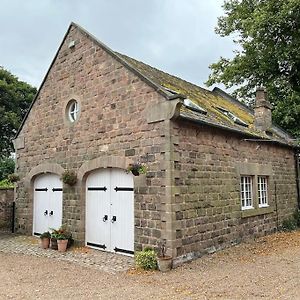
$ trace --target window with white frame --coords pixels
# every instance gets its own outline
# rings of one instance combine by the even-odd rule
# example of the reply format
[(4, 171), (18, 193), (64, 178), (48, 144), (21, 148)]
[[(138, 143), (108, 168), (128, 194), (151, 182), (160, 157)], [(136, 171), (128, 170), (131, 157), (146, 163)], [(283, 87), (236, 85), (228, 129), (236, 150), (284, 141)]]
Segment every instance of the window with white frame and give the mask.
[(267, 183), (267, 177), (265, 176), (259, 176), (257, 177), (258, 189), (258, 201), (259, 207), (264, 207), (268, 206), (268, 199), (267, 188), (268, 190)]
[(253, 207), (253, 189), (252, 184), (253, 186), (253, 181), (252, 176), (241, 176), (240, 186), (241, 196), (241, 206), (243, 210), (248, 209), (252, 209)]
[(79, 106), (77, 101), (75, 100), (71, 100), (68, 106), (68, 109), (69, 107), (68, 112), (69, 119), (71, 122), (75, 122), (78, 118), (79, 112)]

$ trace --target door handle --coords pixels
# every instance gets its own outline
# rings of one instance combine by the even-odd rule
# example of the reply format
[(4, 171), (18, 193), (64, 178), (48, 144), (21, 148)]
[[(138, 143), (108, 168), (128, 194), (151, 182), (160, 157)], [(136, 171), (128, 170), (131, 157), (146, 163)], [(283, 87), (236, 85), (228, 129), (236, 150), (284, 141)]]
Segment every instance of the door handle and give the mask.
[(48, 210), (45, 210), (44, 215), (44, 216), (48, 215)]
[(116, 216), (113, 216), (111, 220), (112, 223), (116, 222)]
[(103, 220), (103, 222), (106, 222), (108, 219), (108, 215), (104, 215)]
[(53, 215), (53, 211), (50, 211), (49, 216), (52, 216)]

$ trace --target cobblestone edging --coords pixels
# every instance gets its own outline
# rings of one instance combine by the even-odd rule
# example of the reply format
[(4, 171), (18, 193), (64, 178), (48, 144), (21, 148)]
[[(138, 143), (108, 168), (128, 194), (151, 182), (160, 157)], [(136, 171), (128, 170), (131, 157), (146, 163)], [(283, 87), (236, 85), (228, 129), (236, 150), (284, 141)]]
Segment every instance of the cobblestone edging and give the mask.
[(11, 253), (29, 255), (40, 257), (46, 257), (60, 261), (65, 261), (87, 267), (91, 267), (95, 269), (111, 273), (126, 271), (134, 266), (134, 259), (131, 257), (100, 251), (88, 248), (79, 248), (73, 247), (65, 253), (61, 253), (55, 250), (49, 249), (42, 249), (39, 244), (39, 238), (33, 237), (9, 234), (4, 232), (0, 232), (0, 253)]

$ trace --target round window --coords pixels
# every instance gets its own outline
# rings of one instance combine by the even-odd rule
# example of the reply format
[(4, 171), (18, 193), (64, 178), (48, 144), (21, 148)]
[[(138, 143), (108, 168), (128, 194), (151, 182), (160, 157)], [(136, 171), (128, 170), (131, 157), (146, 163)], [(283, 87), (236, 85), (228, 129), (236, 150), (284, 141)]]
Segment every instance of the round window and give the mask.
[(68, 109), (68, 115), (69, 119), (72, 123), (76, 121), (78, 119), (79, 115), (79, 105), (77, 101), (76, 100), (72, 100), (69, 102)]

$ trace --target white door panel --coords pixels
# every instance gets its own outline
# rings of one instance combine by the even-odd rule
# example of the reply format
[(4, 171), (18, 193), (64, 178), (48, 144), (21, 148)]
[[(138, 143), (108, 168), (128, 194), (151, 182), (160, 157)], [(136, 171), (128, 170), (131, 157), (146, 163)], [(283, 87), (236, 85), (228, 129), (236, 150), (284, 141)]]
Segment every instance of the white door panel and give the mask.
[(87, 245), (94, 247), (100, 248), (105, 250), (110, 248), (110, 226), (109, 222), (110, 210), (110, 181), (109, 170), (106, 169), (102, 170), (98, 170), (90, 174), (87, 180), (86, 201), (86, 239)]
[(37, 177), (34, 182), (34, 203), (33, 226), (33, 234), (38, 235), (52, 228), (59, 228), (62, 223), (62, 183), (60, 180), (58, 175), (52, 174), (44, 174)]
[(134, 243), (134, 218), (133, 199), (134, 195), (133, 188), (133, 179), (131, 174), (127, 174), (124, 170), (113, 170), (111, 176), (112, 190), (111, 205), (111, 209), (112, 217), (115, 216), (117, 220), (111, 224), (111, 238), (112, 250), (122, 253), (129, 253), (135, 249), (133, 249)]
[[(133, 254), (134, 236), (133, 181), (132, 174), (127, 174), (124, 170), (118, 169), (102, 169), (93, 172), (88, 176), (86, 186), (87, 186), (86, 207), (86, 242), (88, 246), (101, 248), (107, 251), (129, 254)], [(103, 219), (107, 216), (107, 220)]]

